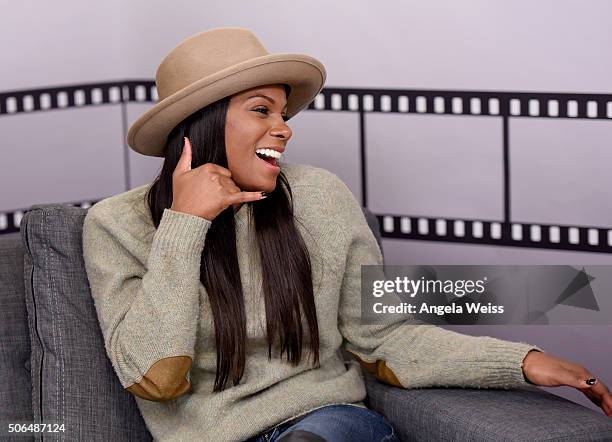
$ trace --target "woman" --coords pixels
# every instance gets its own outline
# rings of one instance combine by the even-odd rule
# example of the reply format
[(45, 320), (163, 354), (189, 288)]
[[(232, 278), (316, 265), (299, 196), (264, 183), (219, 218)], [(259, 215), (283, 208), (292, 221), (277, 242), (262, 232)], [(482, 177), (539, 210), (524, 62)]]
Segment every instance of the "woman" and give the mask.
[(360, 326), (360, 269), (362, 264), (382, 264), (381, 252), (354, 196), (337, 176), (323, 169), (279, 161), (293, 133), (285, 122), (307, 106), (324, 86), (325, 68), (314, 58), (299, 54), (268, 54), (253, 34), (244, 28), (218, 28), (192, 36), (173, 49), (158, 67), (156, 80), (160, 101), (133, 124), (127, 137), (131, 147), (141, 154), (166, 158), (159, 177), (151, 183), (103, 200), (89, 209), (82, 228), (85, 264), (108, 354), (122, 386), (134, 395), (151, 435), (160, 440), (397, 441), (392, 426), (379, 414), (364, 407), (366, 391), (358, 364), (345, 365), (339, 349), (343, 348), (379, 380), (403, 388), (446, 386), (519, 388), (534, 385), (569, 385), (579, 389), (612, 415), (612, 400), (606, 386), (583, 367), (547, 354), (535, 346), (492, 338), (467, 336), (429, 325), (401, 323)]

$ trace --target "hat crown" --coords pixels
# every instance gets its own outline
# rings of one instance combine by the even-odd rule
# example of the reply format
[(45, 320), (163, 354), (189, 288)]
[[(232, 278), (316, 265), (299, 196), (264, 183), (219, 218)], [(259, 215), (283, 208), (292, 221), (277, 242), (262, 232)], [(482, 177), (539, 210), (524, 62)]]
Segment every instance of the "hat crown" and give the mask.
[(215, 74), (222, 70), (257, 57), (270, 55), (254, 34), (249, 29), (234, 27), (212, 29), (196, 34), (179, 43), (161, 62), (156, 73), (156, 85), (159, 99), (162, 100), (202, 78)]

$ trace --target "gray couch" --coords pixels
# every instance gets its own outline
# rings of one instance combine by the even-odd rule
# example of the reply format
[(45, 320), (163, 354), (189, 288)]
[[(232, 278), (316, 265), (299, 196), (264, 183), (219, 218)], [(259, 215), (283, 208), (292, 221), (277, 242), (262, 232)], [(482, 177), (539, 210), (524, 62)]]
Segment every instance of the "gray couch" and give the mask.
[[(130, 441), (151, 440), (133, 397), (122, 388), (106, 355), (82, 261), (81, 246), (82, 223), (87, 209), (68, 205), (34, 205), (22, 218), (20, 232), (0, 235), (0, 414), (0, 440), (79, 440)], [(364, 372), (368, 395), (366, 403), (390, 420), (402, 441), (612, 441), (612, 422), (602, 414), (536, 388), (528, 390), (432, 389), (402, 389), (381, 383)], [(7, 435), (8, 423), (42, 422), (64, 425), (28, 438)], [(364, 208), (364, 213), (379, 242), (378, 219)]]

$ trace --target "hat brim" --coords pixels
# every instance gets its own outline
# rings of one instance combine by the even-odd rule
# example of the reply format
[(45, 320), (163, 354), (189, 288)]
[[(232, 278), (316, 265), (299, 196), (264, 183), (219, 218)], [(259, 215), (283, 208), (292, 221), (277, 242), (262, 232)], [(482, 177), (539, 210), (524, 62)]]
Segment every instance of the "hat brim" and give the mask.
[(199, 80), (160, 101), (136, 120), (129, 128), (127, 139), (128, 145), (135, 151), (144, 155), (163, 157), (168, 134), (176, 125), (194, 112), (224, 97), (261, 85), (285, 83), (291, 86), (291, 92), (287, 100), (287, 117), (291, 118), (308, 106), (322, 89), (326, 78), (326, 70), (320, 61), (308, 55), (284, 53), (259, 57), (240, 63)]

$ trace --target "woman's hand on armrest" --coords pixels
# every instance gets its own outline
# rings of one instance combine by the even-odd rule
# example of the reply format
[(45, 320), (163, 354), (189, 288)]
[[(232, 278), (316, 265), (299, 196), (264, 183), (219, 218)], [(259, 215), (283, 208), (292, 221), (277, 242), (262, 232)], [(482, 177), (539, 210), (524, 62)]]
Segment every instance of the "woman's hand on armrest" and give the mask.
[[(564, 386), (568, 386), (576, 388), (584, 394), (594, 403), (601, 408), (607, 416), (612, 416), (612, 394), (604, 383), (593, 375), (584, 367), (574, 363), (537, 350), (533, 350), (528, 352), (523, 361), (523, 372), (526, 380), (536, 385), (549, 387)], [(590, 380), (588, 384), (586, 380)]]
[(190, 391), (191, 385), (187, 378), (187, 374), (192, 366), (192, 359), (188, 356), (175, 356), (161, 359), (153, 364), (141, 381), (126, 388), (127, 391), (143, 399), (160, 402), (173, 400)]

